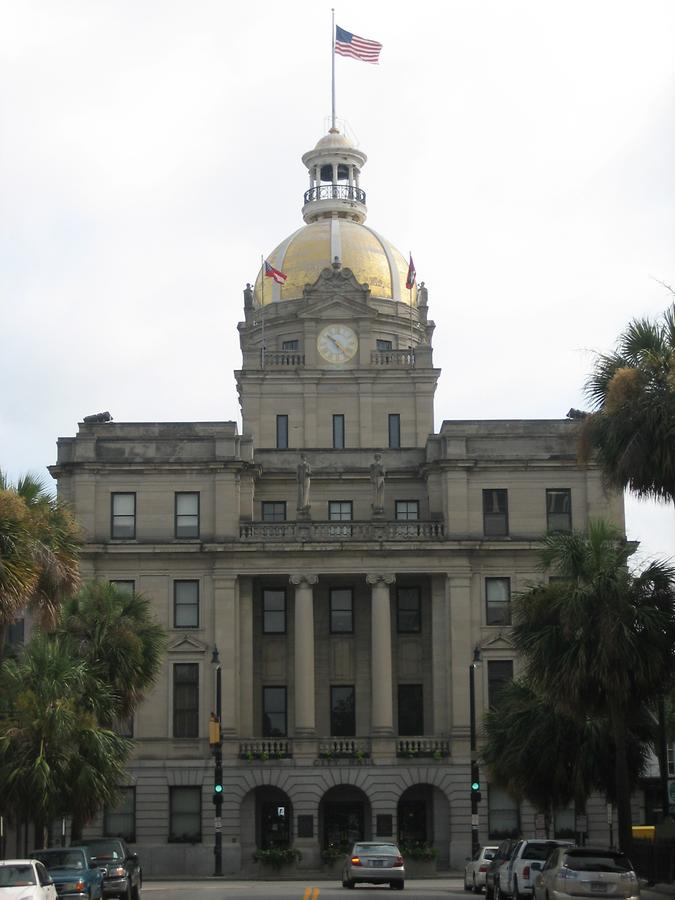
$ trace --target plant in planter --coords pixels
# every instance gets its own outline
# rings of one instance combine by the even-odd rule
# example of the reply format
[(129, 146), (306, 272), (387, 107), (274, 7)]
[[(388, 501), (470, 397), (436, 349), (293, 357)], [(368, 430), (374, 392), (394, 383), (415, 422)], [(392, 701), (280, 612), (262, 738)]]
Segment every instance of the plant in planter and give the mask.
[(332, 865), (341, 860), (345, 857), (347, 850), (344, 845), (334, 846), (336, 845), (330, 845), (329, 847), (325, 848), (321, 851), (321, 860), (327, 865)]
[(302, 856), (301, 852), (297, 849), (292, 847), (276, 846), (266, 848), (258, 848), (253, 855), (254, 861), (269, 865), (279, 870), (285, 865), (289, 865), (300, 860)]
[(403, 843), (399, 844), (399, 848), (404, 859), (407, 859), (424, 862), (432, 862), (436, 860), (438, 856), (438, 849), (432, 845), (425, 842), (414, 842), (412, 843)]

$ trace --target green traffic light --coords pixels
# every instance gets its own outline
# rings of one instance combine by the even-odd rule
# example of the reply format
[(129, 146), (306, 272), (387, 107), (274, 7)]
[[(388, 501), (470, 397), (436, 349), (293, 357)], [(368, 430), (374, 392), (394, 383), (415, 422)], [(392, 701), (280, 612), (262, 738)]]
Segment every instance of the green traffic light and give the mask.
[(471, 785), (471, 790), (475, 792), (479, 791), (480, 789), (480, 783), (476, 781), (473, 781)]
[(216, 784), (214, 787), (214, 792), (219, 794), (223, 792), (223, 785), (221, 784)]

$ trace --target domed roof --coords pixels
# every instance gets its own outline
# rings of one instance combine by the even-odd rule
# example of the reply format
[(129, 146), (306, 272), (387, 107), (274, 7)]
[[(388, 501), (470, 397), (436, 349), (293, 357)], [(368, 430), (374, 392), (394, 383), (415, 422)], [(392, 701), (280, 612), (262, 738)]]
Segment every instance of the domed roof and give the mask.
[(314, 149), (317, 150), (327, 150), (336, 149), (353, 148), (352, 142), (344, 135), (335, 129), (332, 129), (318, 141)]
[[(264, 278), (264, 304), (302, 298), (304, 285), (314, 283), (324, 268), (330, 267), (336, 255), (344, 267), (351, 269), (359, 283), (368, 283), (372, 297), (410, 303), (409, 292), (405, 285), (409, 266), (403, 255), (384, 238), (368, 227), (348, 219), (335, 217), (316, 221), (301, 228), (280, 244), (267, 258), (272, 266), (287, 275), (284, 285), (278, 285), (270, 278)], [(255, 287), (255, 303), (260, 306), (262, 276), (259, 272)], [(417, 304), (417, 288), (412, 289), (412, 304)]]

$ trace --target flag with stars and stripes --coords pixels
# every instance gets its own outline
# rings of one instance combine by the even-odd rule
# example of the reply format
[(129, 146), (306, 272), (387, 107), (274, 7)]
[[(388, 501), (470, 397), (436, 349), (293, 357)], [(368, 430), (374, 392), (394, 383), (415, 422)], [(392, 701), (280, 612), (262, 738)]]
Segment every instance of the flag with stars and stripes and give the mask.
[(350, 57), (374, 64), (378, 64), (379, 60), (379, 54), (382, 48), (381, 44), (375, 41), (360, 37), (345, 30), (336, 25), (335, 42), (335, 52), (339, 55)]

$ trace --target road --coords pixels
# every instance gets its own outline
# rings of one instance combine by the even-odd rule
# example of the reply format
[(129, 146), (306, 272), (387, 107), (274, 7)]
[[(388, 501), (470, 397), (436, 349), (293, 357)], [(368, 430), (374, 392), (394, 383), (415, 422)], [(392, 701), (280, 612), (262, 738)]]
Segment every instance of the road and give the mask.
[[(262, 881), (236, 881), (207, 879), (193, 882), (187, 881), (145, 881), (142, 893), (143, 900), (222, 900), (268, 900), (347, 900), (377, 900), (377, 896), (392, 897), (397, 895), (386, 886), (358, 886), (353, 890), (344, 890), (338, 882), (305, 880), (268, 882)], [(456, 900), (470, 896), (463, 892), (461, 877), (450, 877), (419, 880), (408, 880), (404, 891), (397, 896), (405, 896), (411, 900), (437, 900), (454, 896)]]

